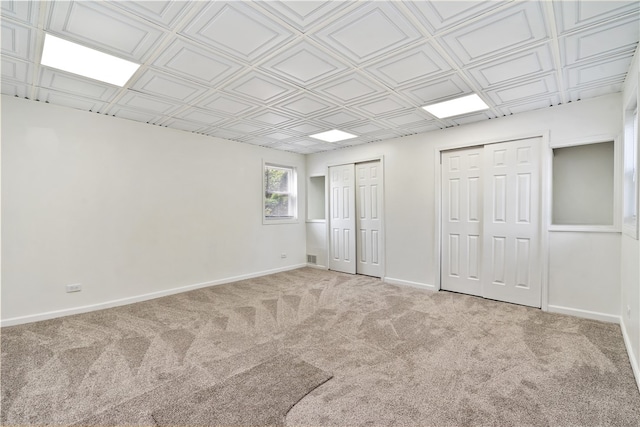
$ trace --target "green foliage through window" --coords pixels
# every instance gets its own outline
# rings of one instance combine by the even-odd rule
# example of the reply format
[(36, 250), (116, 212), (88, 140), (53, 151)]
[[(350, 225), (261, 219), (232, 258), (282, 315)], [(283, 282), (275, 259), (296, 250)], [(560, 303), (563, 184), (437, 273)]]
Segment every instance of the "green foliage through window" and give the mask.
[(294, 218), (294, 203), (294, 168), (269, 165), (265, 165), (264, 172), (265, 193), (264, 214), (266, 218), (277, 219)]

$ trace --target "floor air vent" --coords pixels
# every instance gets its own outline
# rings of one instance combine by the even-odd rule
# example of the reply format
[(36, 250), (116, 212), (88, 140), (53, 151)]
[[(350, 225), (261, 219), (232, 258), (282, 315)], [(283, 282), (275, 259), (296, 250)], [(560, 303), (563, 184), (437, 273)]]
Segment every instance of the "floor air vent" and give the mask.
[(307, 258), (307, 263), (312, 264), (317, 264), (317, 256), (315, 255), (309, 255), (308, 253)]

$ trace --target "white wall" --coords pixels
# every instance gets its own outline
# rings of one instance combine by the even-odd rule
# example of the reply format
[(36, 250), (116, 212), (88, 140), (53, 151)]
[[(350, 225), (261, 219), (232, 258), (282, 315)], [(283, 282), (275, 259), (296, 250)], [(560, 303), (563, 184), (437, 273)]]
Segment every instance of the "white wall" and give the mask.
[[(2, 319), (4, 325), (79, 311), (122, 299), (127, 302), (206, 282), (216, 282), (294, 267), (305, 263), (305, 203), (299, 203), (300, 221), (296, 224), (262, 225), (262, 160), (297, 166), (300, 200), (304, 201), (305, 161), (303, 156), (46, 104), (2, 96)], [(65, 284), (82, 283), (83, 290), (78, 293), (65, 294)]]
[[(626, 234), (622, 234), (621, 239), (621, 324), (631, 361), (639, 388), (640, 388), (640, 244), (638, 240)], [(632, 99), (640, 100), (640, 91), (639, 52), (637, 48), (634, 60), (626, 79), (620, 108), (621, 113)]]
[[(569, 104), (417, 135), (316, 154), (307, 156), (307, 173), (312, 174), (326, 173), (327, 165), (354, 162), (384, 155), (385, 197), (386, 279), (400, 283), (415, 284), (438, 288), (437, 273), (439, 267), (439, 259), (436, 241), (436, 188), (435, 165), (436, 147), (449, 147), (510, 140), (518, 137), (548, 134), (552, 146), (603, 135), (609, 137), (619, 135), (621, 123), (620, 93)], [(616, 320), (620, 313), (619, 263), (615, 260), (594, 256), (594, 248), (584, 244), (588, 242), (598, 245), (597, 250), (614, 258), (620, 251), (620, 233), (605, 233), (594, 237), (587, 233), (563, 233), (562, 237), (551, 239), (550, 254), (551, 265), (560, 267), (552, 271), (548, 302), (550, 308), (607, 320)], [(596, 261), (588, 267), (597, 270), (598, 275), (580, 275), (582, 266), (569, 262), (573, 256)], [(317, 224), (312, 224), (308, 229), (313, 228), (314, 235), (318, 235)], [(582, 297), (570, 298), (578, 288)], [(602, 277), (610, 278), (604, 284)], [(326, 252), (326, 226), (324, 246)], [(316, 236), (313, 244), (320, 242)]]

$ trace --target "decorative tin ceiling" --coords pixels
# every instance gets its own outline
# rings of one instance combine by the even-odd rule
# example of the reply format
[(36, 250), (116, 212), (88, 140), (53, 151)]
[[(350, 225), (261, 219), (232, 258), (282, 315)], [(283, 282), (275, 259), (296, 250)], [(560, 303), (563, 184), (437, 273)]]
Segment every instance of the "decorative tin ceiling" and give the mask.
[[(2, 1), (2, 93), (176, 129), (306, 154), (465, 124), (620, 91), (639, 41), (640, 1), (553, 1), (214, 1)], [(123, 88), (39, 65), (45, 32), (143, 65)], [(436, 119), (420, 107), (476, 92), (491, 109), (448, 119)], [(339, 143), (325, 143), (307, 136), (336, 128), (358, 136)]]

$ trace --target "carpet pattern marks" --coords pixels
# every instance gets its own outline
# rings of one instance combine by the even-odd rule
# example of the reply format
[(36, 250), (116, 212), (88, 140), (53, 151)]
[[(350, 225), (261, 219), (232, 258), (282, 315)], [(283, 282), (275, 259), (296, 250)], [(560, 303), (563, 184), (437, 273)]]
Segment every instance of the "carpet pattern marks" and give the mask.
[(154, 425), (153, 413), (203, 390), (214, 388), (284, 353), (333, 376), (294, 405), (283, 422), (287, 425), (350, 426), (369, 425), (429, 425), (446, 426), (489, 425), (640, 426), (640, 398), (618, 325), (570, 317), (464, 295), (388, 285), (374, 278), (304, 268), (100, 311), (1, 329), (1, 394), (0, 425)]

